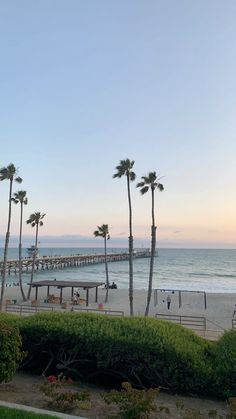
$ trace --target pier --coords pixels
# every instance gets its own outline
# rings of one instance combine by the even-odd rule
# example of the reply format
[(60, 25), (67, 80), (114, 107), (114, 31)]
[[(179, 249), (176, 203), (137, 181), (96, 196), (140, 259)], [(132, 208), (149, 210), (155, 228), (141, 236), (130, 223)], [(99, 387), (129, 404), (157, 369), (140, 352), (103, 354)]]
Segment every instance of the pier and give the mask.
[[(85, 255), (79, 254), (67, 256), (37, 256), (35, 263), (35, 270), (47, 270), (62, 269), (70, 267), (81, 267), (87, 265), (91, 265), (105, 262), (105, 257), (104, 253), (102, 254), (95, 254)], [(121, 253), (107, 253), (107, 263), (113, 262), (124, 261), (129, 259), (129, 252), (125, 252)], [(19, 270), (19, 259), (9, 259), (7, 262), (7, 270), (8, 274), (16, 274)], [(26, 272), (32, 270), (33, 257), (26, 257), (21, 259), (22, 267), (22, 272)], [(133, 258), (145, 258), (150, 257), (150, 251), (151, 250), (147, 249), (142, 250), (134, 251)], [(2, 275), (3, 265), (3, 260), (0, 263), (0, 270)]]

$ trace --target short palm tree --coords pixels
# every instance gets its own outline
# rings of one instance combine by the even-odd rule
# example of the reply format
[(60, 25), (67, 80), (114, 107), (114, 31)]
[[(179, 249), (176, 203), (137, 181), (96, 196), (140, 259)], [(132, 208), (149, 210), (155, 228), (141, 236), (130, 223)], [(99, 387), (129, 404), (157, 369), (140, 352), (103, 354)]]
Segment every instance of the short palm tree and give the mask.
[(107, 240), (111, 239), (110, 238), (108, 224), (104, 224), (100, 226), (97, 226), (98, 229), (93, 232), (95, 233), (93, 233), (95, 237), (102, 237), (104, 240), (104, 246), (105, 260), (105, 264), (106, 282), (106, 293), (105, 302), (109, 301), (108, 300), (109, 281), (108, 271), (107, 256)]
[(141, 177), (142, 181), (137, 184), (137, 186), (140, 190), (141, 194), (144, 195), (150, 188), (151, 192), (151, 212), (152, 216), (151, 237), (151, 249), (150, 264), (149, 279), (147, 299), (147, 303), (145, 312), (145, 316), (148, 316), (150, 303), (152, 292), (152, 288), (153, 272), (154, 262), (156, 243), (156, 228), (155, 224), (154, 201), (154, 193), (156, 189), (163, 192), (164, 188), (163, 185), (159, 182), (160, 178), (159, 176), (158, 178), (156, 172), (149, 172), (147, 176)]
[(30, 282), (27, 297), (28, 300), (30, 297), (32, 286), (34, 273), (36, 257), (37, 256), (38, 238), (38, 234), (39, 226), (43, 226), (43, 222), (42, 220), (45, 216), (45, 214), (44, 213), (36, 212), (32, 214), (31, 214), (29, 218), (26, 222), (26, 223), (31, 225), (34, 229), (35, 226), (35, 243), (34, 247), (35, 251), (34, 250), (33, 257), (32, 266)]
[(3, 301), (5, 289), (6, 280), (7, 262), (8, 249), (10, 236), (11, 214), (12, 197), (12, 193), (13, 181), (17, 181), (15, 182), (20, 183), (22, 182), (22, 178), (18, 177), (17, 174), (17, 170), (12, 162), (6, 167), (4, 167), (0, 169), (0, 181), (4, 181), (5, 180), (9, 181), (10, 185), (9, 190), (8, 219), (4, 250), (4, 257), (3, 264), (2, 277), (1, 296), (0, 305), (0, 309), (2, 312), (3, 305)]
[(113, 178), (121, 178), (122, 176), (126, 176), (127, 182), (128, 199), (129, 211), (129, 263), (129, 290), (130, 310), (130, 315), (133, 316), (133, 244), (132, 221), (132, 210), (131, 199), (130, 186), (130, 182), (135, 180), (136, 176), (136, 175), (132, 170), (135, 162), (128, 159), (124, 160), (120, 160), (120, 164), (116, 167), (117, 173), (113, 174)]
[(19, 242), (19, 283), (22, 296), (23, 300), (26, 301), (26, 299), (23, 288), (22, 283), (22, 231), (23, 211), (23, 205), (27, 205), (28, 201), (27, 197), (26, 196), (27, 192), (23, 190), (21, 190), (13, 194), (13, 196), (12, 201), (16, 204), (20, 203), (20, 223)]

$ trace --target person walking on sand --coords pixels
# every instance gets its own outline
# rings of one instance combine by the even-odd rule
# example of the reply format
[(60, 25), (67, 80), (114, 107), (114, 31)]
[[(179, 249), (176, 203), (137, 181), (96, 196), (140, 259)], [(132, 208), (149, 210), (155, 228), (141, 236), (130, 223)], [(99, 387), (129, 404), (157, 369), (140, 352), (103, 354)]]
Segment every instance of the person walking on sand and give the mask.
[(167, 302), (167, 309), (169, 310), (170, 309), (171, 299), (170, 295), (168, 295), (166, 300)]

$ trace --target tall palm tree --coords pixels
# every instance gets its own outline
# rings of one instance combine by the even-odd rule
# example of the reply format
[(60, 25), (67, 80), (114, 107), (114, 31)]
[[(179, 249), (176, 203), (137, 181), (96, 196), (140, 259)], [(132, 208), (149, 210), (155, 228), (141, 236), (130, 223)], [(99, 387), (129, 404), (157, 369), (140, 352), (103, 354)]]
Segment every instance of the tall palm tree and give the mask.
[(27, 192), (23, 190), (21, 190), (13, 194), (13, 196), (12, 201), (16, 204), (20, 203), (20, 223), (19, 242), (19, 283), (23, 301), (26, 301), (26, 299), (22, 284), (22, 230), (23, 210), (23, 205), (27, 205), (28, 201), (27, 197), (26, 196)]
[(156, 228), (155, 224), (154, 201), (154, 193), (156, 189), (163, 192), (164, 188), (163, 185), (159, 182), (160, 178), (159, 176), (158, 178), (156, 172), (149, 172), (147, 176), (141, 177), (142, 181), (137, 184), (137, 187), (142, 189), (139, 190), (143, 196), (150, 188), (151, 192), (151, 212), (152, 216), (151, 237), (151, 247), (150, 264), (149, 279), (147, 299), (147, 303), (145, 312), (145, 316), (148, 316), (150, 303), (152, 292), (152, 288), (153, 272), (154, 262), (156, 243)]
[(126, 176), (127, 182), (128, 199), (129, 211), (129, 239), (128, 237), (129, 243), (129, 289), (130, 311), (130, 315), (133, 316), (133, 244), (132, 221), (132, 208), (131, 201), (130, 186), (130, 182), (135, 180), (136, 174), (132, 170), (133, 166), (135, 162), (128, 159), (124, 160), (120, 160), (119, 166), (116, 166), (117, 173), (113, 174), (113, 178), (121, 178), (122, 176)]
[(46, 214), (38, 212), (34, 212), (36, 213), (31, 214), (29, 218), (26, 222), (27, 224), (31, 224), (31, 226), (36, 228), (35, 231), (35, 241), (33, 257), (31, 274), (30, 283), (27, 296), (27, 299), (31, 298), (30, 297), (32, 286), (34, 273), (36, 257), (37, 256), (38, 238), (38, 234), (39, 226), (43, 226), (43, 222), (42, 220), (45, 216)]
[(18, 177), (17, 174), (17, 170), (12, 162), (6, 167), (4, 167), (0, 169), (0, 181), (8, 180), (10, 183), (9, 191), (8, 218), (6, 236), (5, 240), (4, 253), (3, 267), (2, 276), (1, 297), (0, 304), (0, 309), (2, 312), (3, 304), (3, 300), (4, 296), (6, 279), (7, 261), (8, 250), (10, 235), (11, 213), (12, 197), (12, 193), (13, 181), (17, 181), (15, 182), (20, 183), (22, 182), (22, 178)]
[(104, 241), (104, 245), (105, 261), (106, 282), (106, 293), (105, 302), (109, 301), (108, 300), (109, 281), (108, 271), (107, 256), (107, 240), (111, 239), (110, 238), (108, 224), (104, 224), (100, 226), (97, 226), (98, 230), (95, 230), (93, 234), (94, 234), (95, 237), (103, 237)]

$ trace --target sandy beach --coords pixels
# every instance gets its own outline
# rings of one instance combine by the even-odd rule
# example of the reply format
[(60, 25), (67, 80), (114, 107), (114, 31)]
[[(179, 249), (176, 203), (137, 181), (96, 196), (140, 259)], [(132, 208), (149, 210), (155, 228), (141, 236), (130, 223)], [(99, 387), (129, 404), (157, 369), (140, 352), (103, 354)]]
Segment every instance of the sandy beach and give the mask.
[[(179, 292), (164, 292), (158, 291), (157, 300), (158, 304), (154, 305), (155, 300), (153, 291), (149, 312), (152, 317), (157, 313), (174, 315), (203, 316), (208, 320), (208, 327), (211, 329), (230, 329), (232, 326), (232, 319), (234, 308), (236, 301), (236, 294), (228, 293), (206, 293), (206, 300), (207, 306), (205, 310), (204, 299), (204, 295), (201, 293), (190, 292), (181, 294), (181, 307), (179, 307)], [(91, 289), (89, 295), (89, 308), (97, 309), (99, 304), (103, 304), (105, 309), (116, 310), (120, 310), (124, 311), (125, 315), (129, 315), (129, 305), (128, 290), (110, 289), (109, 294), (108, 302), (104, 304), (105, 296), (105, 290), (100, 287), (98, 291), (98, 303), (95, 302), (95, 290)], [(146, 290), (134, 290), (134, 315), (143, 315), (145, 310), (147, 294)], [(20, 291), (19, 286), (13, 286), (11, 287), (6, 287), (4, 300), (17, 300), (17, 304), (23, 304)], [(43, 303), (46, 297), (46, 287), (39, 289), (38, 297), (40, 304)], [(64, 289), (63, 294), (63, 301), (71, 302), (71, 289)], [(54, 294), (55, 296), (59, 297), (60, 292), (56, 287), (50, 289), (50, 294)], [(167, 309), (167, 297), (169, 294), (171, 298), (170, 309)], [(80, 289), (80, 298), (86, 298), (85, 291)], [(33, 289), (31, 295), (31, 300), (35, 299), (35, 290)], [(81, 308), (85, 308), (85, 304), (80, 304)], [(23, 289), (28, 290), (27, 286)]]

